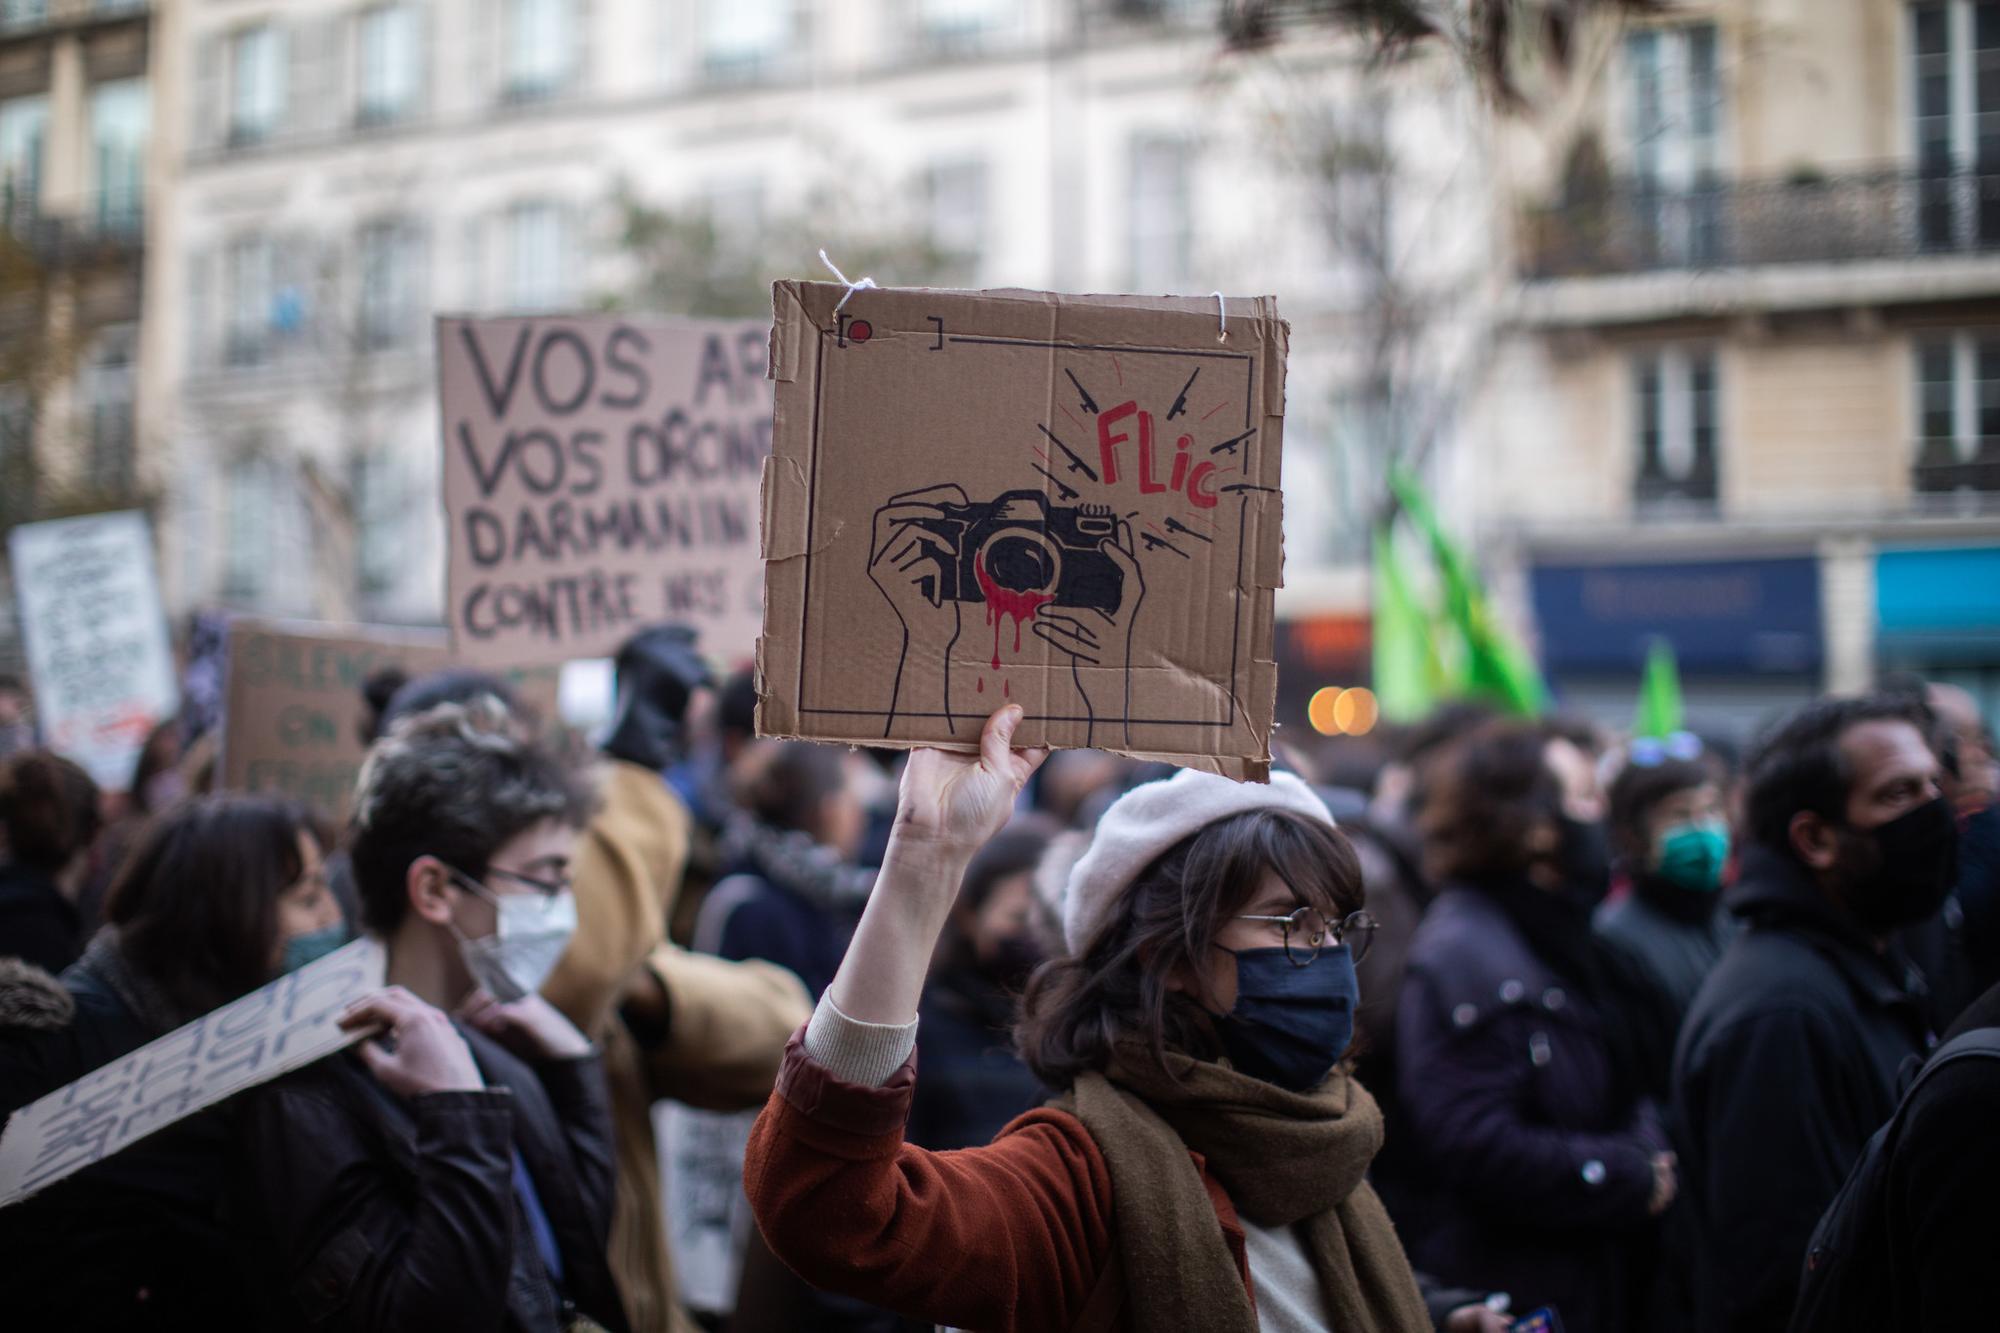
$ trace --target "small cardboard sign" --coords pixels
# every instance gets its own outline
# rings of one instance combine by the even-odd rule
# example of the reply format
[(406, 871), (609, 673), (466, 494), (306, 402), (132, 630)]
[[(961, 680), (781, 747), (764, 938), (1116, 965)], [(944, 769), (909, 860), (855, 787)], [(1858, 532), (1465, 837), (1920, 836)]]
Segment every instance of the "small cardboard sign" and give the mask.
[(346, 1047), (366, 1034), (342, 1032), (335, 1021), (349, 1005), (384, 985), (385, 955), (379, 942), (365, 937), (102, 1067), (15, 1112), (0, 1137), (0, 1207), (17, 1202), (208, 1106)]
[(984, 718), (1009, 701), (1027, 710), (1017, 744), (1104, 748), (1260, 781), (1268, 774), (1275, 691), (1272, 596), (1282, 572), (1280, 465), (1287, 330), (1269, 297), (1218, 301), (1000, 292), (856, 291), (824, 282), (774, 285), (776, 426), (763, 492), (766, 613), (759, 653), (761, 734), (868, 745), (974, 747)]
[(139, 750), (154, 727), (174, 712), (177, 701), (174, 667), (156, 576), (149, 525), (143, 512), (123, 511), (18, 526), (10, 535), (10, 557), (38, 716), (47, 745), (83, 766), (102, 789), (121, 791), (129, 786)]
[[(344, 821), (351, 808), (356, 780), (366, 752), (364, 682), (378, 670), (398, 666), (413, 679), (455, 663), (443, 629), (405, 629), (237, 618), (230, 623), (224, 687), (225, 708), (219, 783), (226, 790), (284, 796), (336, 821)], [(497, 673), (546, 723), (554, 721), (560, 668), (540, 667)]]
[(449, 531), (448, 620), (460, 661), (486, 666), (521, 666), (611, 655), (636, 629), (666, 621), (691, 625), (711, 660), (748, 661), (760, 623), (762, 580), (755, 556), (759, 475), (771, 442), (766, 325), (748, 321), (653, 321), (591, 316), (438, 320), (445, 501)]

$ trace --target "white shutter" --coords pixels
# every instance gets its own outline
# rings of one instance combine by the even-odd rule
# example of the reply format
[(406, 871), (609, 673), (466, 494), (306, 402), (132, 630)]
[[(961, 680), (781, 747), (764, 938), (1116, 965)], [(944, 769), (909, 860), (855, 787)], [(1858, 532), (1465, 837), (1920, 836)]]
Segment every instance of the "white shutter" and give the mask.
[(338, 20), (304, 19), (281, 31), (289, 48), (288, 87), (281, 133), (310, 136), (331, 130), (341, 109), (335, 104)]
[(491, 229), (483, 217), (474, 214), (463, 222), (461, 257), (458, 278), (460, 289), (456, 307), (468, 313), (483, 312), (489, 300), (488, 291), (486, 253), (488, 236)]
[(500, 62), (504, 39), (504, 0), (464, 0), (470, 21), (467, 27), (469, 59), (467, 63), (471, 81), (469, 107), (482, 110), (497, 100), (500, 82)]

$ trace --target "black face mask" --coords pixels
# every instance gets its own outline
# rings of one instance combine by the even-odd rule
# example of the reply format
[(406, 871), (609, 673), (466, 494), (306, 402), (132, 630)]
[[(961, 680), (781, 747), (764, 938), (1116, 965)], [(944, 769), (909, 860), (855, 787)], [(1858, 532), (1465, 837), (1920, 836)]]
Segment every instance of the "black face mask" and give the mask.
[(1842, 867), (1841, 897), (1858, 923), (1872, 934), (1884, 934), (1928, 919), (1939, 911), (1957, 880), (1957, 822), (1948, 801), (1939, 796), (1871, 830), (1853, 830), (1853, 840), (1868, 849), (1851, 870)]
[(1607, 831), (1601, 822), (1575, 820), (1567, 815), (1558, 815), (1556, 821), (1559, 835), (1553, 867), (1561, 878), (1561, 897), (1588, 911), (1601, 903), (1609, 890), (1612, 855)]

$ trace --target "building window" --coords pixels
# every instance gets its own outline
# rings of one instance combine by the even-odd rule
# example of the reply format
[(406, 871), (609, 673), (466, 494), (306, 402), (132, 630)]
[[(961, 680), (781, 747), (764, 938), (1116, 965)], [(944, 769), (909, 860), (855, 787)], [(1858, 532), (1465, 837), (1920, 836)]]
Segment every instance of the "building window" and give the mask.
[(568, 216), (563, 206), (548, 201), (516, 205), (507, 212), (506, 303), (512, 310), (525, 312), (555, 310), (569, 303), (573, 248)]
[(2000, 192), (1990, 187), (1990, 176), (2000, 172), (2000, 4), (1990, 0), (1934, 0), (1909, 6), (1914, 153), (1919, 174), (1917, 220), (1921, 242), (1931, 249), (2000, 241)]
[(1920, 339), (1914, 348), (1917, 389), (1917, 442), (1912, 488), (1919, 493), (1937, 494), (1961, 491), (2000, 492), (2000, 332), (1957, 334)]
[(1634, 366), (1635, 419), (1637, 464), (1633, 496), (1639, 505), (1690, 503), (1712, 505), (1718, 498), (1719, 397), (1715, 355), (1711, 348), (1672, 348), (1638, 357)]
[(421, 83), (420, 16), (414, 4), (385, 4), (363, 11), (358, 21), (356, 122), (363, 126), (387, 125), (408, 119), (417, 109)]
[(226, 471), (226, 539), (224, 597), (255, 605), (270, 586), (276, 552), (279, 494), (277, 465), (261, 449), (238, 457)]
[(946, 268), (954, 280), (967, 283), (977, 280), (987, 243), (988, 196), (986, 163), (976, 159), (935, 164), (925, 173), (925, 197), (927, 230), (930, 243), (946, 261)]
[(405, 529), (410, 506), (394, 453), (385, 447), (361, 452), (352, 461), (351, 496), (359, 590), (366, 597), (379, 597), (393, 591), (399, 584), (411, 544)]
[(915, 0), (915, 31), (926, 48), (933, 51), (977, 51), (1017, 24), (1019, 16), (1019, 0)]
[(146, 79), (134, 78), (99, 84), (91, 93), (91, 131), (97, 195), (97, 223), (102, 230), (123, 235), (137, 235), (142, 227), (145, 186), (145, 162), (150, 123), (150, 103)]
[(709, 78), (728, 81), (753, 80), (768, 76), (787, 51), (792, 39), (792, 0), (705, 0), (702, 9), (702, 57), (704, 69)]
[(573, 73), (575, 18), (572, 0), (507, 0), (504, 39), (504, 99), (511, 102), (529, 102), (554, 97), (565, 89)]
[(1647, 258), (1674, 263), (1714, 263), (1721, 255), (1721, 84), (1718, 72), (1716, 27), (1705, 23), (1633, 32), (1625, 38), (1624, 61), (1627, 79), (1631, 169), (1637, 190), (1642, 242), (1652, 251)]
[(273, 358), (282, 340), (299, 329), (303, 317), (298, 293), (280, 283), (276, 247), (266, 237), (252, 236), (233, 241), (226, 252), (225, 265), (227, 323), (224, 354), (227, 365), (241, 367), (263, 365)]
[(409, 345), (415, 341), (422, 310), (425, 304), (420, 276), (419, 234), (411, 224), (396, 219), (370, 223), (362, 228), (357, 239), (358, 272), (356, 326), (359, 344), (365, 351)]
[(23, 522), (33, 516), (35, 505), (35, 467), (34, 444), (35, 407), (33, 395), (24, 383), (0, 384), (0, 522)]
[(86, 419), (91, 481), (100, 494), (126, 496), (136, 491), (135, 404), (134, 366), (137, 346), (137, 326), (123, 325), (105, 329), (99, 336), (81, 377), (80, 394)]
[(49, 104), (47, 96), (38, 96), (0, 100), (0, 212), (5, 214), (0, 220), (11, 225), (34, 217), (37, 210), (45, 154)]
[(1130, 148), (1130, 171), (1128, 243), (1134, 290), (1143, 293), (1170, 293), (1186, 285), (1192, 266), (1193, 233), (1190, 147), (1180, 138), (1147, 135), (1135, 139)]
[(236, 146), (261, 142), (278, 131), (282, 123), (287, 92), (287, 46), (285, 35), (273, 26), (265, 24), (235, 32), (230, 44), (230, 104), (229, 141)]

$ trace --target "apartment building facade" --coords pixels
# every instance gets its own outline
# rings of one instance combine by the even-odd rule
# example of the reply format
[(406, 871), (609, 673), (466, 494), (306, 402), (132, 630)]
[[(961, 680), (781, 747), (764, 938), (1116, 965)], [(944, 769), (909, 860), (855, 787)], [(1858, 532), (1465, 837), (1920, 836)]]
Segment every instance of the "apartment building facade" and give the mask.
[[(961, 285), (1156, 292), (1279, 293), (1294, 327), (1288, 429), (1292, 605), (1366, 622), (1361, 553), (1372, 441), (1342, 434), (1389, 255), (1421, 253), (1409, 286), (1494, 268), (1478, 251), (1490, 198), (1476, 102), (1441, 62), (1409, 61), (1385, 86), (1349, 38), (1313, 27), (1257, 53), (1229, 50), (1216, 0), (701, 0), (173, 0), (173, 47), (188, 73), (176, 165), (149, 290), (173, 367), (147, 414), (171, 435), (175, 471), (164, 569), (171, 603), (404, 622), (438, 618), (443, 558), (429, 317), (436, 311), (536, 311), (621, 299), (638, 284), (613, 199), (620, 193), (710, 220), (720, 260), (765, 258), (776, 274), (825, 276), (815, 255), (815, 210), (826, 210), (826, 235), (917, 236), (953, 262), (924, 278)], [(1391, 232), (1401, 221), (1454, 228), (1450, 244), (1395, 245)], [(779, 237), (799, 253), (760, 257)], [(899, 282), (891, 256), (872, 276)]]
[(1608, 712), (1627, 706), (1649, 635), (1670, 634), (1710, 724), (1739, 730), (1760, 712), (1824, 688), (1857, 689), (1898, 668), (1959, 680), (2000, 706), (2000, 5), (1982, 0), (1735, 0), (1677, 7), (1669, 18), (1601, 34), (1564, 123), (1548, 118), (1509, 144), (1519, 281), (1482, 414), (1489, 436), (1457, 459), (1456, 484), (1477, 497), (1478, 527), (1567, 698)]
[[(0, 528), (40, 515), (142, 503), (152, 489), (136, 423), (145, 247), (145, 207), (151, 155), (152, 9), (144, 0), (5, 0), (0, 5)], [(0, 660), (16, 658), (11, 614), (0, 613)]]

